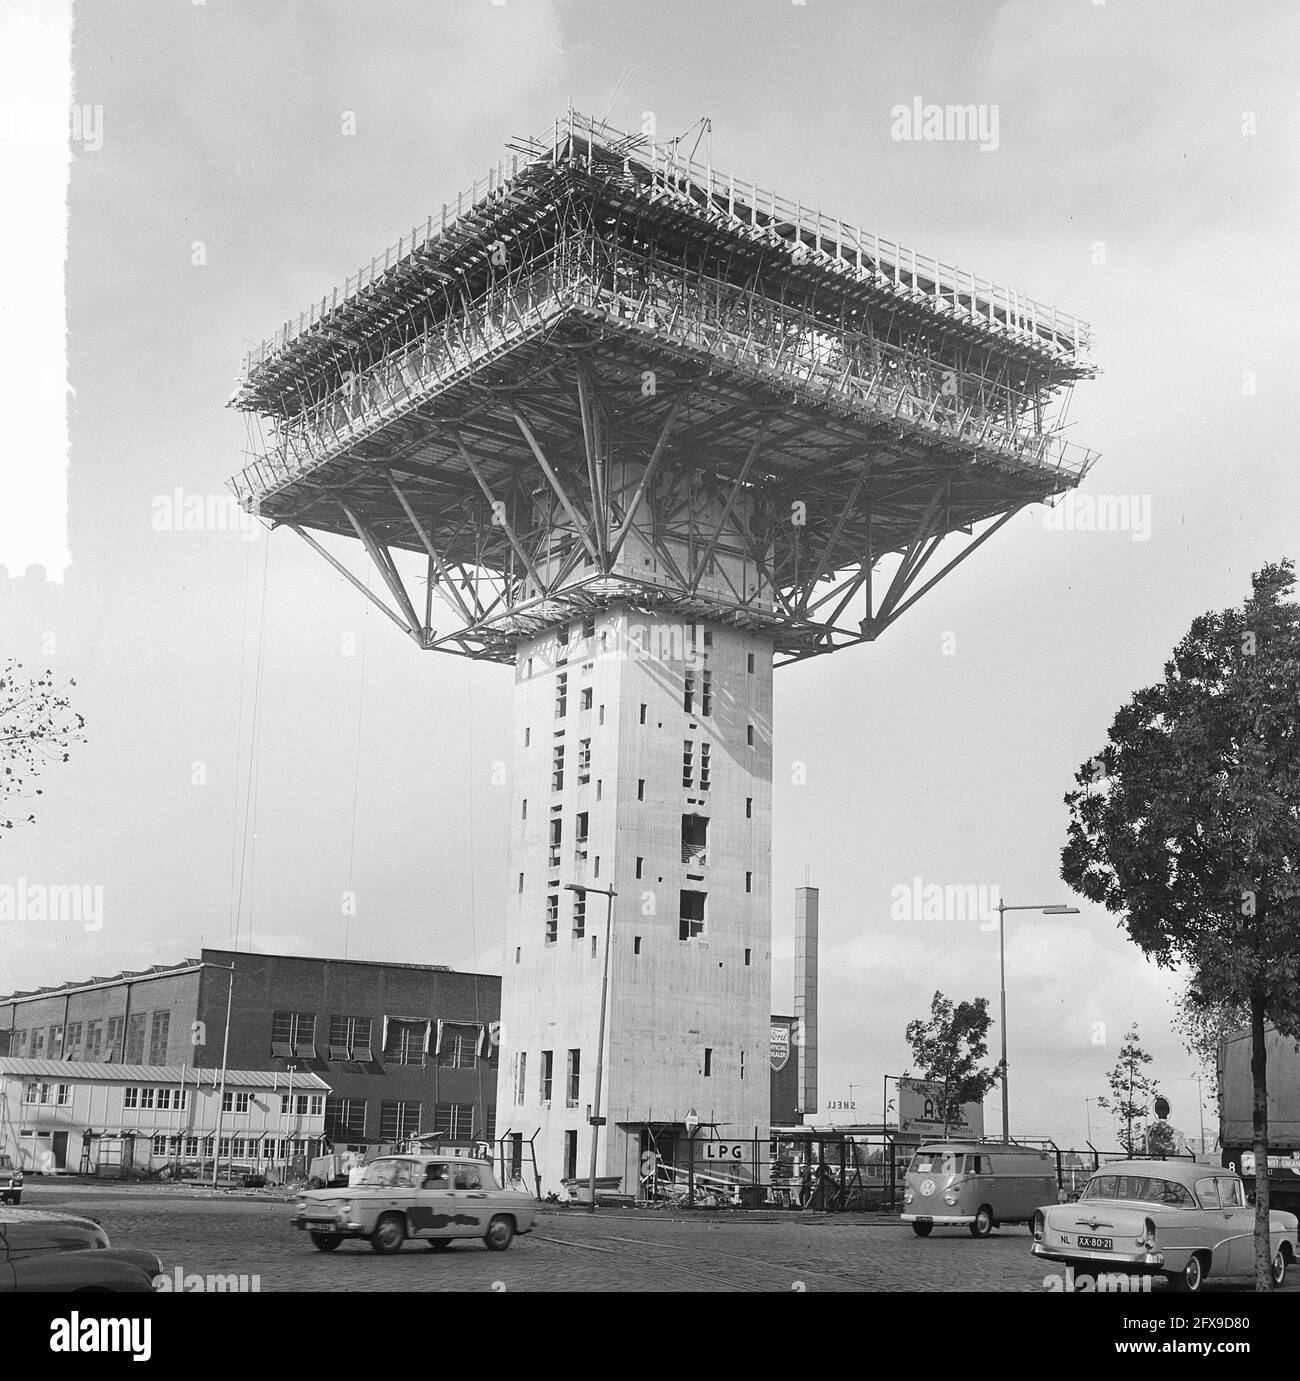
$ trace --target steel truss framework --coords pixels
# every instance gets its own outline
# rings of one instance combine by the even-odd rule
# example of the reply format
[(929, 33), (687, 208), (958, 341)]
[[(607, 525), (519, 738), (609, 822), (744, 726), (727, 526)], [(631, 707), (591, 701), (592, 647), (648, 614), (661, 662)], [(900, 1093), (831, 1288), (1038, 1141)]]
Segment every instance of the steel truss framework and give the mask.
[[(783, 662), (872, 639), (1021, 508), (1078, 483), (1095, 457), (1060, 436), (1070, 385), (1093, 368), (1052, 334), (1047, 346), (882, 282), (878, 265), (849, 273), (796, 225), (796, 244), (756, 217), (701, 204), (629, 156), (627, 146), (572, 131), (395, 269), (365, 303), (345, 300), (335, 316), (252, 359), (233, 401), (254, 419), (256, 457), (231, 484), (245, 506), (298, 532), (421, 646), (508, 662), (521, 635), (614, 603), (768, 631)], [(373, 595), (313, 533), (359, 537), (389, 596)], [(654, 555), (656, 578), (647, 580), (620, 559), (631, 537)], [(961, 530), (973, 539), (944, 563), (933, 559), (946, 536)], [(450, 631), (432, 628), (435, 592), (457, 617)], [(404, 551), (422, 558), (422, 613)]]

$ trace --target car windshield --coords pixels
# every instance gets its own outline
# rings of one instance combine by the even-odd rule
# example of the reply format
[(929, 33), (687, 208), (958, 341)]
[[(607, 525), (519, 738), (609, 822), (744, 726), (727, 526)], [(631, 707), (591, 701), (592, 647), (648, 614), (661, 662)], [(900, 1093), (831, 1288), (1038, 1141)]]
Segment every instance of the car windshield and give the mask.
[(950, 1175), (962, 1172), (963, 1156), (949, 1151), (923, 1151), (916, 1154), (909, 1168), (910, 1172), (920, 1174)]
[(1091, 1179), (1081, 1196), (1081, 1200), (1103, 1199), (1195, 1207), (1195, 1201), (1190, 1191), (1179, 1183), (1155, 1177), (1128, 1175), (1100, 1174)]
[(366, 1168), (362, 1184), (386, 1187), (411, 1187), (413, 1166), (410, 1161), (399, 1159), (379, 1159)]

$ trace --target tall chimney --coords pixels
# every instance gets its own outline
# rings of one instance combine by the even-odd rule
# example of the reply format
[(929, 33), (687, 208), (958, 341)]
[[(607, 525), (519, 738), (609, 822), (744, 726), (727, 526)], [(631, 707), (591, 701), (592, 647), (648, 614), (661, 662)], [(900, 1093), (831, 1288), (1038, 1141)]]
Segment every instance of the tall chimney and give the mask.
[(795, 889), (795, 1000), (794, 1009), (797, 1025), (798, 1110), (803, 1114), (816, 1114), (818, 1110), (817, 1067), (819, 890), (811, 885)]

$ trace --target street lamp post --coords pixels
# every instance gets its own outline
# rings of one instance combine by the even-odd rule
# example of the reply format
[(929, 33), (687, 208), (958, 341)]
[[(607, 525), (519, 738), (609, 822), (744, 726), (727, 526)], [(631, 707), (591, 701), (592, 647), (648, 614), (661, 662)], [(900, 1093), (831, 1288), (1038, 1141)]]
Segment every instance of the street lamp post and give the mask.
[(1008, 1077), (1006, 1011), (1005, 952), (1005, 912), (1010, 911), (1037, 911), (1050, 915), (1080, 914), (1077, 908), (1060, 905), (1033, 905), (1007, 906), (1000, 898), (998, 903), (999, 919), (1001, 1062), (1002, 1112), (1002, 1141), (1007, 1144), (1010, 1140), (1009, 1127)]
[(564, 888), (584, 896), (589, 892), (605, 895), (607, 899), (606, 925), (596, 1063), (594, 1099), (589, 1120), (592, 1138), (589, 1177), (589, 1212), (594, 1213), (596, 1206), (596, 1182), (599, 1129), (606, 1121), (600, 1114), (603, 1070), (603, 1050), (606, 1020), (610, 959), (610, 945), (612, 925), (612, 902), (617, 893), (612, 887), (605, 889), (570, 883)]

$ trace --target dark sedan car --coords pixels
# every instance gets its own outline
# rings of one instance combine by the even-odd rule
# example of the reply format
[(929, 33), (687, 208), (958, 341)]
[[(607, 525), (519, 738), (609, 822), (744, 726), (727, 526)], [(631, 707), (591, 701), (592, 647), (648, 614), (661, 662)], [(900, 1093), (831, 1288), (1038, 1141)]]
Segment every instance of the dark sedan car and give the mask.
[(29, 1292), (153, 1292), (155, 1277), (161, 1276), (161, 1263), (154, 1254), (137, 1250), (112, 1248), (105, 1230), (90, 1219), (62, 1213), (0, 1206), (0, 1293)]

